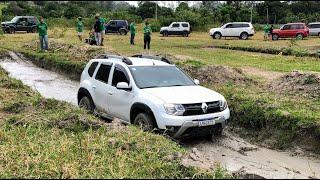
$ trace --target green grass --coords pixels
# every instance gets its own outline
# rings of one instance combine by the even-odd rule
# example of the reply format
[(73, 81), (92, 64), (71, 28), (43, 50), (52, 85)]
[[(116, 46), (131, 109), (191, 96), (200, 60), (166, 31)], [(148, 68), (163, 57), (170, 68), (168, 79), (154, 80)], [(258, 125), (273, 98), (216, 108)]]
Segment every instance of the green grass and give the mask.
[(104, 123), (98, 119), (75, 107), (67, 103), (61, 102), (51, 99), (44, 99), (40, 95), (24, 85), (20, 81), (9, 78), (7, 74), (0, 67), (0, 155), (1, 159), (0, 164), (0, 177), (3, 178), (186, 178), (190, 177), (197, 178), (222, 178), (226, 176), (226, 172), (222, 169), (218, 167), (216, 171), (210, 172), (182, 166), (179, 158), (168, 160), (165, 157), (180, 153), (184, 155), (187, 151), (172, 141), (167, 139), (163, 136), (150, 133), (146, 133), (132, 126), (118, 126)]

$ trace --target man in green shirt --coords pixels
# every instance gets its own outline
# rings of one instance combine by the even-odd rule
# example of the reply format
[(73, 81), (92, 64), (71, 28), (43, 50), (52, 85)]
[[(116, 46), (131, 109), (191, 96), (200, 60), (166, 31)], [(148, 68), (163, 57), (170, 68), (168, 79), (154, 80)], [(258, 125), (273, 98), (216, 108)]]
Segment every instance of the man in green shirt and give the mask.
[(134, 39), (136, 31), (136, 26), (134, 21), (132, 21), (130, 25), (130, 35), (131, 33), (130, 44), (133, 45), (134, 45)]
[(264, 33), (264, 40), (268, 40), (269, 32), (270, 27), (268, 26), (270, 25), (266, 24), (263, 29)]
[(147, 23), (146, 21), (145, 26), (143, 30), (144, 34), (144, 48), (145, 50), (147, 46), (148, 50), (150, 50), (150, 46), (151, 38), (152, 30), (148, 22)]
[(82, 20), (81, 16), (80, 18), (79, 16), (78, 19), (76, 26), (78, 27), (76, 27), (77, 31), (77, 35), (78, 35), (80, 41), (82, 42), (83, 30), (84, 26)]
[(105, 35), (105, 27), (106, 19), (102, 17), (100, 17), (100, 23), (101, 21), (100, 28), (101, 32), (100, 30), (101, 36), (101, 44), (99, 45), (103, 46), (103, 42)]
[(39, 34), (40, 45), (42, 52), (43, 50), (47, 51), (48, 49), (48, 40), (47, 29), (48, 29), (47, 25), (44, 21), (44, 18), (42, 17), (40, 17), (40, 21), (37, 25), (36, 28), (37, 26), (37, 31)]

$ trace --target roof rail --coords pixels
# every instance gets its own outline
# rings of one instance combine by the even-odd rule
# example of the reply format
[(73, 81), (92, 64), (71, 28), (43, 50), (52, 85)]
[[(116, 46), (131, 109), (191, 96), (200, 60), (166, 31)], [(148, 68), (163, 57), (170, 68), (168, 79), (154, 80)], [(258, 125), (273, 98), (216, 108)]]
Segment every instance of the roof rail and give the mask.
[(149, 55), (135, 54), (137, 55), (133, 55), (132, 57), (145, 58), (154, 59), (155, 60), (159, 60), (169, 64), (172, 64), (170, 60), (164, 57), (158, 56), (159, 55), (153, 56)]
[(126, 57), (117, 55), (103, 54), (101, 55), (99, 55), (95, 58), (100, 59), (107, 59), (112, 58), (121, 60), (123, 62), (128, 65), (132, 65), (132, 61)]

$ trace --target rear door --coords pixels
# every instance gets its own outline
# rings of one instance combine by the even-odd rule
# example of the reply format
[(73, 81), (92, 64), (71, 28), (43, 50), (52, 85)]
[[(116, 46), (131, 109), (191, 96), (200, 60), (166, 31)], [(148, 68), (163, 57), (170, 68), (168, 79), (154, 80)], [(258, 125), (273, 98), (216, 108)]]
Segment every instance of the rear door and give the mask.
[(104, 62), (105, 63), (101, 63), (95, 75), (95, 77), (93, 81), (93, 85), (92, 86), (94, 95), (93, 96), (93, 100), (95, 104), (97, 109), (105, 113), (109, 113), (109, 110), (107, 102), (108, 102), (108, 91), (109, 91), (111, 86), (110, 85), (109, 81), (110, 77), (110, 72), (112, 67), (112, 63), (108, 63)]
[(107, 23), (107, 29), (106, 27), (107, 32), (117, 32), (117, 22), (115, 21), (109, 21), (108, 25)]
[(233, 25), (230, 32), (230, 36), (236, 37), (240, 36), (240, 33), (243, 32), (243, 28), (244, 29), (242, 24), (238, 23), (234, 24)]
[(119, 64), (115, 64), (113, 68), (112, 73), (111, 87), (108, 91), (108, 101), (109, 111), (111, 115), (119, 118), (126, 121), (130, 122), (130, 106), (132, 102), (133, 97), (134, 97), (132, 92), (118, 89), (116, 87), (119, 82), (126, 82), (130, 85), (132, 81), (129, 76), (129, 72), (126, 68)]

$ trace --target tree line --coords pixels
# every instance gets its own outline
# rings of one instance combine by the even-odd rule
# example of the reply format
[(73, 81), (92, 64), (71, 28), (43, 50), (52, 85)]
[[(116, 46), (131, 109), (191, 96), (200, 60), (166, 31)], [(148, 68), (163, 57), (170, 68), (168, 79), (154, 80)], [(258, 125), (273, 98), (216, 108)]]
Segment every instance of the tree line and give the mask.
[(111, 1), (61, 1), (57, 2), (49, 1), (9, 1), (7, 7), (2, 9), (2, 19), (7, 20), (16, 15), (29, 15), (42, 16), (46, 18), (60, 18), (73, 19), (79, 16), (91, 18), (97, 13), (110, 19), (127, 19), (129, 22), (133, 20), (139, 23), (145, 20), (151, 21), (153, 28), (158, 29), (162, 26), (166, 26), (175, 21), (189, 21), (195, 30), (206, 30), (213, 25), (220, 25), (227, 22), (240, 21), (251, 22), (255, 24), (264, 24), (268, 22), (270, 24), (282, 24), (290, 22), (303, 22), (307, 23), (316, 21), (320, 21), (320, 1), (201, 1), (195, 5), (191, 5), (188, 1), (178, 1), (179, 5), (175, 9), (167, 7), (160, 6), (154, 1), (139, 1), (137, 8), (125, 2)]

